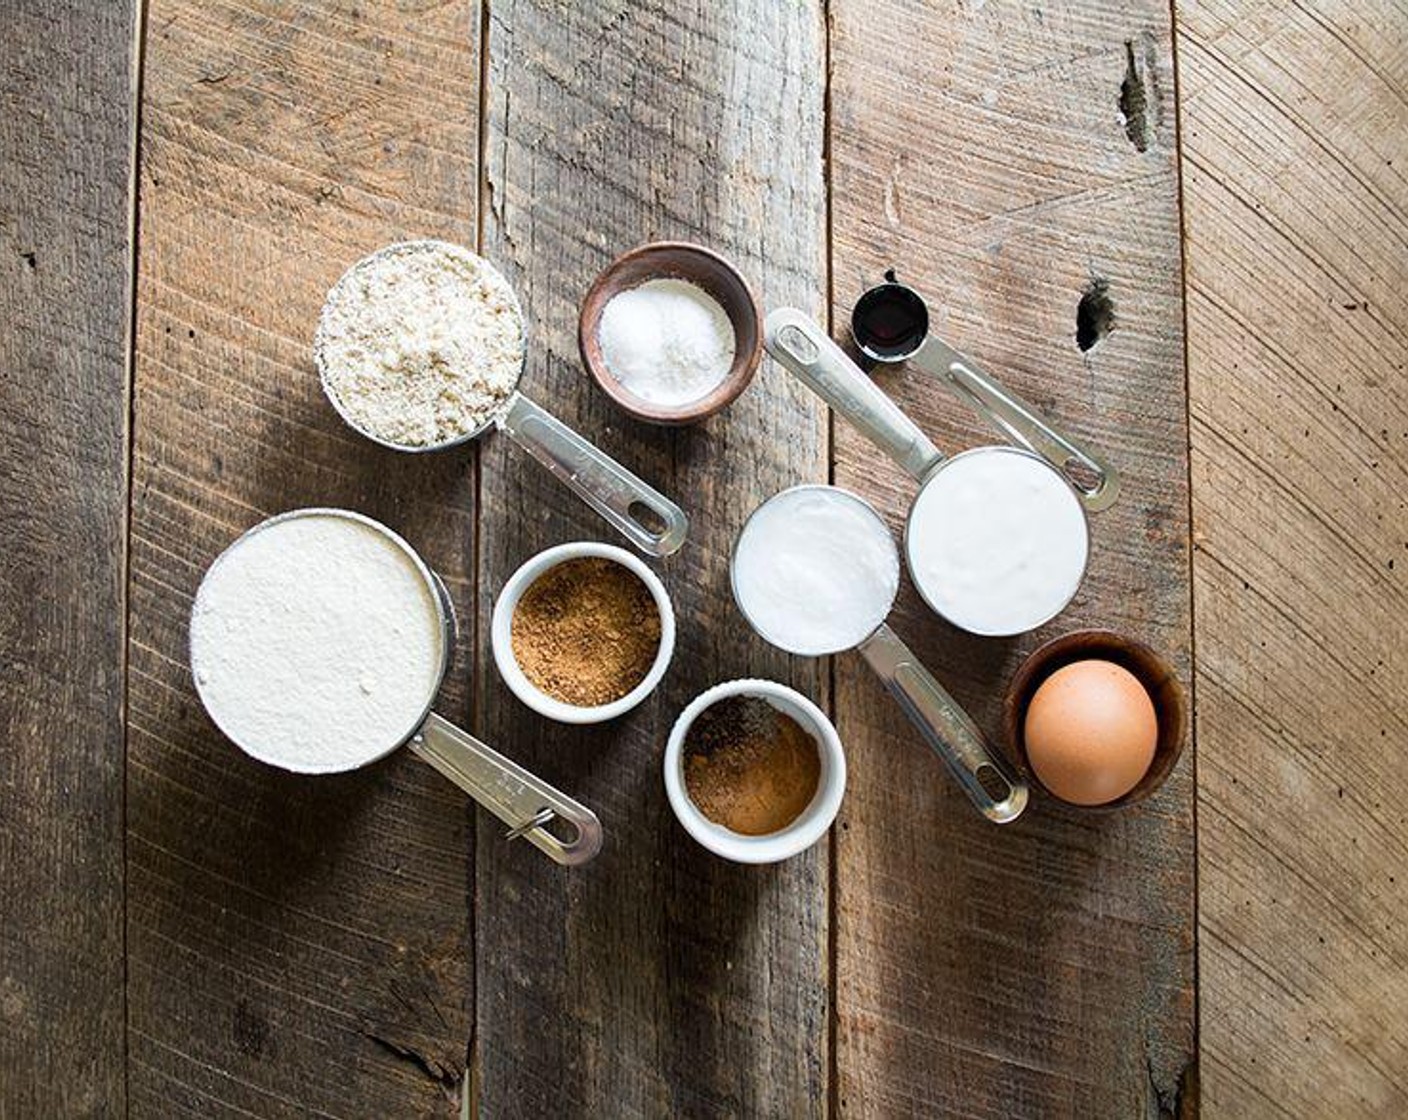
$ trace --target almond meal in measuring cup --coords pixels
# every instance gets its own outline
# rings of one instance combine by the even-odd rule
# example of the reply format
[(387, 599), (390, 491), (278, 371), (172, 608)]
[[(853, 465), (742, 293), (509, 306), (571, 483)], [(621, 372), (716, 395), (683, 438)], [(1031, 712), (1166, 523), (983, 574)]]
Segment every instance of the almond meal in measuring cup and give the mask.
[(348, 270), (329, 293), (316, 334), (315, 351), (327, 391), (337, 409), (355, 428), (383, 442), (404, 447), (433, 447), (474, 433), (490, 421), (515, 388), (524, 363), (525, 333), (521, 309), (509, 282), (488, 262), (464, 248), (442, 242), (424, 241), (391, 246), (360, 261)]

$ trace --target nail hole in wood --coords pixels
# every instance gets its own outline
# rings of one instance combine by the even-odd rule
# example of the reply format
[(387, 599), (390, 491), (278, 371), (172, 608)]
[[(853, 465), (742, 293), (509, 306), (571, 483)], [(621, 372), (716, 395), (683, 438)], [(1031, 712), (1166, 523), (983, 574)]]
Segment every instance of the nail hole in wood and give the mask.
[(1076, 341), (1081, 352), (1088, 352), (1115, 327), (1115, 305), (1109, 294), (1109, 282), (1100, 278), (1092, 278), (1083, 293), (1078, 304), (1077, 313)]
[(1120, 88), (1119, 107), (1128, 139), (1138, 152), (1143, 153), (1149, 148), (1153, 132), (1153, 122), (1151, 118), (1149, 92), (1136, 64), (1136, 56), (1133, 41), (1126, 41), (1127, 68)]

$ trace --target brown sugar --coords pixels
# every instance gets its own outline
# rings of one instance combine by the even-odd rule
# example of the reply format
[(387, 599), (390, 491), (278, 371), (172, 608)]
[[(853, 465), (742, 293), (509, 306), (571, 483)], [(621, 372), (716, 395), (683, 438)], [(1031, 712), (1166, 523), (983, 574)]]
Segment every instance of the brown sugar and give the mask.
[(735, 696), (722, 699), (704, 710), (689, 727), (684, 746), (685, 785), (692, 801), (709, 820), (735, 832), (747, 835), (762, 835), (779, 831), (797, 819), (812, 801), (819, 784), (821, 764), (817, 743), (798, 722), (759, 697)]
[(511, 625), (511, 644), (515, 660), (530, 682), (549, 697), (574, 706), (594, 707), (610, 703), (630, 693), (650, 672), (661, 643), (661, 616), (651, 590), (633, 571), (607, 557), (578, 557), (556, 565), (535, 579), (516, 604)]

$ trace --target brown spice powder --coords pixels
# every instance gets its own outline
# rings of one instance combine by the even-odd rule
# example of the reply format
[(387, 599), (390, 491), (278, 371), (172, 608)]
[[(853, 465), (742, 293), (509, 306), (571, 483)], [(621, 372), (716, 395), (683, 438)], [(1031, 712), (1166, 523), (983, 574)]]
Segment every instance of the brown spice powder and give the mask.
[(708, 820), (744, 835), (762, 835), (780, 831), (798, 818), (811, 802), (818, 788), (821, 766), (819, 750), (813, 737), (794, 719), (759, 697), (733, 696), (722, 699), (704, 710), (689, 727), (684, 746), (685, 785), (691, 799)]
[(607, 557), (581, 557), (561, 562), (539, 576), (522, 595), (515, 607), (511, 627), (511, 643), (514, 657), (530, 683), (552, 698), (579, 707), (595, 707), (618, 700), (635, 688), (648, 673), (660, 648), (661, 616), (651, 591), (634, 572)]

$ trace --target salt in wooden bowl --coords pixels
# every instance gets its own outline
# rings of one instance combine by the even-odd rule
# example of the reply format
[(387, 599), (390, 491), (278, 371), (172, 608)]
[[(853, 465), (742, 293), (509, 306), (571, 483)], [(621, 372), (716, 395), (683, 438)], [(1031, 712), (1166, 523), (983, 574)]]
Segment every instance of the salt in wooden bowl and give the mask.
[[(579, 346), (583, 363), (599, 386), (622, 410), (639, 419), (662, 425), (684, 425), (698, 422), (722, 410), (742, 393), (756, 373), (762, 354), (762, 308), (750, 285), (731, 263), (715, 251), (693, 243), (668, 241), (644, 244), (618, 256), (595, 280), (581, 304), (578, 327)], [(683, 406), (665, 406), (646, 401), (628, 391), (612, 374), (602, 352), (599, 331), (603, 310), (615, 295), (656, 279), (680, 279), (701, 288), (718, 302), (734, 329), (735, 355), (730, 370), (722, 382), (708, 394)]]

